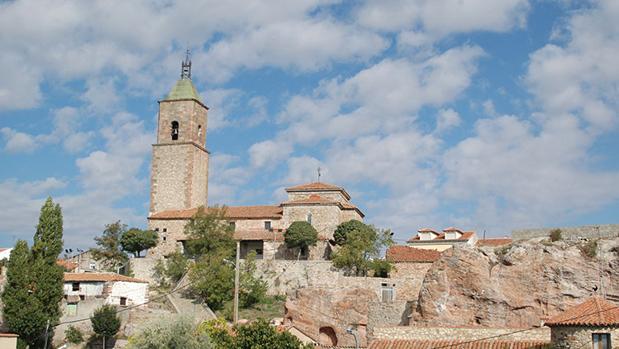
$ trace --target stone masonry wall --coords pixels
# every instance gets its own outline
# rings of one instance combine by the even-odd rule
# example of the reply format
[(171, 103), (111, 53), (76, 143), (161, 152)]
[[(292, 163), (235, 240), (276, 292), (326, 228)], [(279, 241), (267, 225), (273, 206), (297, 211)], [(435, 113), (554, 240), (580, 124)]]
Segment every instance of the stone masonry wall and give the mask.
[[(195, 142), (203, 147), (206, 143), (207, 115), (207, 110), (198, 103), (192, 100), (184, 100), (182, 101), (168, 101), (160, 103), (157, 137), (157, 143), (186, 142)], [(177, 141), (173, 141), (171, 137), (171, 123), (176, 120), (179, 124), (179, 132)]]
[[(598, 238), (608, 238), (619, 237), (619, 224), (607, 224), (605, 225), (570, 227), (558, 228), (562, 231), (562, 239)], [(548, 237), (551, 231), (557, 228), (538, 228), (540, 229), (530, 229), (514, 230), (511, 235), (514, 240), (523, 240)]]
[(550, 341), (550, 329), (547, 327), (536, 328), (532, 330), (508, 334), (520, 330), (512, 328), (481, 328), (477, 327), (463, 328), (435, 327), (389, 326), (378, 326), (373, 329), (372, 335), (372, 339), (401, 339), (436, 340), (440, 339), (449, 340), (478, 340), (490, 337), (501, 335), (500, 340), (529, 340)]
[(562, 326), (560, 327), (553, 327), (551, 330), (551, 335), (553, 347), (559, 349), (569, 349), (592, 348), (592, 333), (609, 333), (611, 336), (611, 344), (613, 349), (619, 348), (619, 328), (595, 327)]
[(182, 244), (177, 241), (185, 239), (184, 228), (188, 221), (181, 219), (176, 220), (148, 220), (148, 229), (153, 230), (158, 232), (159, 238), (158, 245), (154, 248), (149, 249), (148, 252), (147, 257), (152, 258), (161, 258), (176, 251), (182, 251)]
[(293, 201), (308, 199), (311, 195), (318, 195), (323, 198), (343, 203), (349, 203), (348, 199), (341, 193), (336, 191), (330, 191), (326, 192), (288, 192), (288, 200)]
[(285, 227), (287, 227), (295, 221), (306, 221), (308, 213), (311, 213), (312, 217), (312, 224), (319, 234), (320, 235), (332, 238), (335, 228), (341, 223), (340, 208), (336, 204), (332, 205), (283, 206), (283, 219)]

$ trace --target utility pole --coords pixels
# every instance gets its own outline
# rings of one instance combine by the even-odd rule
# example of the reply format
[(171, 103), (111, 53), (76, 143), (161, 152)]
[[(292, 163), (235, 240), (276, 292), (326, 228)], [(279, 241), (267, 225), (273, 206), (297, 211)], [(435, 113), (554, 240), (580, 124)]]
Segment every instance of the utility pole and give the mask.
[(236, 253), (235, 274), (235, 278), (234, 301), (234, 309), (233, 320), (234, 324), (237, 324), (239, 319), (239, 300), (240, 266), (240, 242), (238, 239), (236, 242)]
[(44, 349), (47, 349), (48, 339), (48, 333), (50, 324), (50, 320), (48, 318), (46, 325), (45, 336)]

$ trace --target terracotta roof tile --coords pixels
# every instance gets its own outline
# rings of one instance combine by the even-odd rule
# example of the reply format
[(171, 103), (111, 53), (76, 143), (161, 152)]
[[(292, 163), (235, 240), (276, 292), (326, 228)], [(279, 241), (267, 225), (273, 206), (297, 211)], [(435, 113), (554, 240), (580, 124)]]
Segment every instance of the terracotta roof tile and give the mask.
[[(264, 219), (268, 218), (273, 219), (280, 219), (282, 216), (282, 208), (279, 206), (270, 205), (270, 206), (265, 205), (263, 206), (232, 206), (226, 207), (226, 218), (233, 219)], [(149, 219), (189, 219), (197, 213), (198, 208), (191, 208), (193, 209), (179, 210), (169, 210), (156, 213), (150, 216)]]
[(344, 188), (331, 184), (320, 182), (313, 182), (310, 183), (289, 187), (285, 189), (288, 192), (310, 192), (317, 191), (315, 192), (326, 191), (337, 191), (341, 192), (348, 199), (350, 199), (350, 195), (346, 191)]
[(76, 262), (71, 261), (63, 259), (59, 259), (56, 263), (60, 266), (64, 268), (65, 270), (70, 271), (76, 269), (78, 265)]
[(399, 245), (395, 245), (388, 248), (386, 252), (386, 259), (391, 262), (409, 262), (430, 263), (435, 261), (440, 258), (440, 252), (435, 250), (427, 249), (421, 249), (407, 246)]
[(147, 281), (118, 274), (114, 273), (64, 273), (64, 282), (108, 282), (119, 281), (126, 282), (147, 283)]
[[(424, 241), (435, 241), (439, 240), (454, 241), (460, 240), (461, 241), (467, 241), (472, 238), (475, 234), (475, 232), (470, 231), (468, 232), (463, 232), (462, 236), (459, 238), (455, 240), (446, 240), (445, 237), (445, 233), (441, 233), (437, 235), (438, 236), (431, 240), (421, 240)], [(407, 241), (409, 242), (415, 242), (422, 241), (419, 239), (419, 235), (414, 236)]]
[(619, 326), (619, 306), (609, 302), (600, 297), (595, 296), (586, 300), (582, 303), (563, 312), (551, 318), (545, 322), (545, 325), (552, 326)]
[(500, 340), (471, 341), (445, 340), (421, 340), (399, 339), (379, 339), (370, 342), (368, 349), (403, 349), (407, 348), (424, 349), (448, 348), (469, 349), (538, 349), (547, 348), (550, 342), (526, 340), (528, 341)]
[(489, 246), (493, 247), (506, 245), (511, 244), (513, 240), (510, 238), (495, 238), (493, 239), (486, 239), (478, 240), (477, 243), (478, 246)]

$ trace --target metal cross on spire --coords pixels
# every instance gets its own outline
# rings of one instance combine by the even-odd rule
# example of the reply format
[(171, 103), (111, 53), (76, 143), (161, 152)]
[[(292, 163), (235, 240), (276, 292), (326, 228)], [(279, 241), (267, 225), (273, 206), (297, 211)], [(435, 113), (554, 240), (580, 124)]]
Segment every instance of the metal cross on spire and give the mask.
[(186, 55), (185, 59), (182, 63), (181, 79), (191, 79), (191, 60), (190, 58), (191, 54), (189, 49), (186, 50)]
[(320, 182), (321, 174), (321, 169), (319, 166), (317, 169), (318, 178), (318, 182)]

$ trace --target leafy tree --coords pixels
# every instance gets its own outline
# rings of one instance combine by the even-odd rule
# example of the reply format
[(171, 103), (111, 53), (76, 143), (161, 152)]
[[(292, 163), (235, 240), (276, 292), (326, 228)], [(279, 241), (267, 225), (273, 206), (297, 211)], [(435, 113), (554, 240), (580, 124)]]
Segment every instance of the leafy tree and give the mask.
[(259, 319), (249, 324), (237, 326), (235, 327), (236, 335), (233, 348), (242, 349), (297, 349), (306, 347), (295, 337), (287, 332), (279, 332), (266, 321), (262, 319)]
[(126, 254), (122, 249), (120, 242), (121, 237), (127, 230), (127, 226), (119, 221), (106, 225), (104, 230), (101, 236), (95, 238), (96, 245), (100, 247), (91, 249), (94, 259), (101, 261), (104, 269), (108, 271), (117, 272), (119, 268), (127, 264), (128, 258)]
[(165, 260), (159, 260), (155, 266), (154, 271), (154, 278), (158, 282), (160, 287), (170, 287), (172, 283), (177, 283), (185, 274), (189, 265), (188, 257), (176, 250), (176, 252), (169, 254)]
[(286, 245), (290, 248), (299, 248), (299, 255), (306, 254), (309, 247), (316, 245), (318, 234), (314, 227), (309, 223), (305, 221), (295, 221), (289, 226), (284, 235)]
[(371, 262), (370, 266), (373, 271), (373, 276), (376, 277), (388, 278), (393, 268), (392, 264), (389, 262), (383, 259), (376, 259)]
[[(21, 340), (32, 347), (41, 347), (45, 339), (45, 330), (48, 320), (51, 326), (57, 324), (61, 314), (59, 304), (63, 296), (63, 268), (55, 263), (62, 249), (62, 214), (60, 206), (48, 198), (42, 207), (32, 249), (29, 250), (26, 241), (19, 241), (12, 252), (7, 271), (7, 284), (2, 295), (2, 300), (5, 306), (3, 314), (6, 325), (12, 331), (20, 335)], [(48, 331), (49, 338), (53, 335), (53, 331)]]
[(136, 257), (140, 257), (140, 252), (142, 251), (156, 246), (158, 241), (158, 235), (156, 232), (148, 230), (141, 230), (136, 228), (132, 228), (122, 234), (120, 241), (121, 246), (124, 251), (132, 253)]
[(214, 349), (227, 349), (234, 348), (234, 339), (231, 335), (231, 330), (226, 321), (222, 318), (217, 318), (212, 320), (206, 321), (199, 325), (197, 331), (206, 334), (210, 339)]
[(207, 334), (203, 331), (198, 331), (190, 318), (179, 318), (171, 320), (163, 320), (149, 326), (139, 333), (131, 337), (128, 344), (127, 349), (211, 349), (213, 346)]
[(79, 344), (83, 342), (84, 338), (82, 332), (77, 328), (73, 326), (69, 326), (65, 331), (65, 336), (68, 343), (75, 344)]
[(338, 225), (334, 233), (334, 239), (337, 245), (341, 245), (345, 244), (350, 234), (360, 234), (371, 235), (375, 233), (373, 227), (365, 224), (358, 220), (351, 220)]
[(226, 251), (218, 253), (212, 252), (201, 257), (192, 267), (189, 273), (189, 277), (192, 284), (191, 291), (194, 295), (203, 299), (214, 310), (222, 309), (225, 302), (232, 299), (234, 286), (234, 268), (230, 263), (226, 263)]
[(266, 296), (267, 288), (267, 282), (262, 279), (255, 276), (256, 268), (255, 258), (256, 256), (255, 252), (250, 252), (241, 267), (240, 273), (239, 306), (243, 308), (248, 308), (256, 304), (263, 302)]
[(99, 336), (102, 337), (103, 341), (104, 349), (105, 347), (106, 338), (115, 336), (119, 330), (121, 325), (121, 321), (117, 314), (115, 307), (112, 305), (106, 304), (96, 309), (90, 319), (93, 331)]
[(233, 258), (235, 253), (235, 242), (233, 238), (234, 228), (230, 225), (226, 219), (226, 207), (214, 207), (207, 210), (203, 208), (199, 208), (196, 214), (190, 220), (186, 226), (184, 231), (189, 240), (186, 245), (188, 254), (194, 257), (198, 257), (210, 253), (221, 255), (225, 258)]
[(341, 244), (341, 248), (335, 252), (332, 261), (334, 266), (344, 270), (348, 275), (366, 276), (369, 270), (372, 266), (372, 260), (378, 258), (382, 248), (393, 243), (391, 230), (379, 230), (373, 227), (358, 221), (353, 220), (342, 224), (338, 226), (339, 234), (338, 238)]

